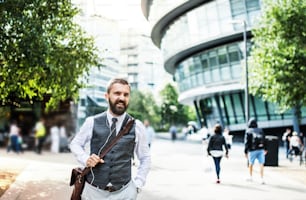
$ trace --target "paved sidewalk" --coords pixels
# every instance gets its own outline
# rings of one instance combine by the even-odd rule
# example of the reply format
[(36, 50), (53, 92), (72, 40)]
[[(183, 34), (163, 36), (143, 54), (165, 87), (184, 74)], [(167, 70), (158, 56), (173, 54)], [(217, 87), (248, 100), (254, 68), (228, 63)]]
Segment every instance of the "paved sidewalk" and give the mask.
[[(221, 184), (215, 184), (215, 174), (211, 157), (205, 157), (203, 144), (195, 141), (178, 141), (174, 142), (164, 139), (157, 139), (153, 142), (152, 149), (152, 168), (148, 177), (146, 186), (140, 194), (138, 199), (141, 200), (209, 200), (225, 198), (228, 200), (250, 200), (254, 199), (271, 200), (279, 199), (294, 200), (306, 200), (306, 180), (300, 177), (306, 177), (306, 166), (299, 166), (297, 162), (291, 163), (280, 155), (280, 167), (265, 167), (265, 185), (260, 184), (258, 176), (258, 169), (255, 165), (254, 182), (248, 182), (244, 179), (247, 177), (246, 159), (242, 158), (242, 146), (233, 144), (229, 159), (223, 159), (221, 165), (222, 169), (221, 174)], [(69, 200), (72, 188), (68, 185), (72, 168), (78, 166), (72, 154), (68, 153), (56, 154), (45, 152), (41, 155), (37, 155), (33, 152), (26, 152), (22, 155), (8, 154), (2, 149), (0, 149), (0, 170), (7, 169), (17, 169), (22, 171), (19, 175), (16, 180), (0, 199), (1, 200)]]
[(7, 154), (3, 151), (0, 152), (0, 169), (15, 169), (22, 172), (17, 176), (16, 180), (5, 193), (1, 196), (0, 200), (62, 200), (69, 199), (69, 195), (71, 192), (72, 188), (68, 185), (70, 177), (71, 169), (77, 165), (72, 158), (74, 157), (69, 153), (55, 155), (51, 153), (47, 152), (42, 155), (37, 155), (33, 152), (26, 152), (22, 155), (11, 154)]

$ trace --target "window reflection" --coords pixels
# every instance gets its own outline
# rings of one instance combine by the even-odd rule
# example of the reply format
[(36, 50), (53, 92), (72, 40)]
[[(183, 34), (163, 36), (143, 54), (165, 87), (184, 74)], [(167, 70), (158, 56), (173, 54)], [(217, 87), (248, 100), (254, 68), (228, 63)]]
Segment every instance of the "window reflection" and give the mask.
[[(218, 121), (222, 118), (216, 111), (220, 109), (222, 114), (223, 122), (226, 127), (228, 125), (241, 124), (245, 123), (244, 108), (244, 91), (234, 92), (226, 94), (220, 95), (220, 98), (210, 97), (211, 98), (201, 99), (199, 102), (201, 112), (207, 122), (212, 121), (210, 122)], [(275, 120), (288, 119), (292, 119), (292, 112), (288, 111), (282, 114), (278, 112), (278, 106), (275, 104), (263, 101), (257, 97), (251, 96), (252, 101), (254, 102), (251, 114), (252, 117), (256, 117), (260, 121)], [(215, 103), (218, 98), (219, 104)], [(305, 113), (306, 109), (303, 109), (303, 113)]]
[(205, 3), (202, 5), (189, 11), (185, 14), (179, 17), (168, 26), (163, 34), (161, 42), (161, 48), (166, 58), (173, 56), (177, 52), (191, 45), (205, 41), (209, 41), (211, 38), (215, 38), (236, 30), (241, 30), (241, 25), (230, 24), (229, 21), (236, 19), (242, 19), (246, 20), (248, 27), (252, 27), (257, 18), (260, 14), (260, 5), (259, 0), (232, 0), (228, 3), (225, 3), (224, 0), (217, 0)]
[(240, 47), (240, 43), (232, 43), (234, 44), (225, 45), (217, 48), (202, 52), (191, 57), (178, 64), (175, 74), (175, 78), (179, 85), (179, 90), (182, 92), (186, 90), (206, 84), (213, 82), (217, 84), (220, 81), (227, 81), (235, 79), (241, 79), (242, 67), (240, 63), (242, 57)]

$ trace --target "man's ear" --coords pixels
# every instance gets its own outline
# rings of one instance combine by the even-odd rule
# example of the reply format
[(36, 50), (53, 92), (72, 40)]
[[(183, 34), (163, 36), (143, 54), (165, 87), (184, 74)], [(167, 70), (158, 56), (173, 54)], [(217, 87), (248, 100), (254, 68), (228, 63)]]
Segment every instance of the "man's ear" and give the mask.
[(104, 96), (106, 100), (107, 102), (109, 98), (108, 99), (108, 94), (107, 91), (104, 95)]

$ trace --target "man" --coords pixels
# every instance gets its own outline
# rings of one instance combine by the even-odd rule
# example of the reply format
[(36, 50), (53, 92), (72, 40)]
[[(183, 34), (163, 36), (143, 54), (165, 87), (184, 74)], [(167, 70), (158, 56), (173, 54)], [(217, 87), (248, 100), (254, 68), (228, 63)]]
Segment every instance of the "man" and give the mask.
[(172, 125), (169, 130), (169, 133), (170, 131), (172, 141), (175, 141), (176, 139), (177, 129), (175, 125)]
[(298, 134), (296, 131), (293, 131), (292, 135), (290, 139), (289, 152), (290, 157), (290, 161), (292, 161), (293, 155), (298, 156), (300, 155), (302, 150), (303, 150), (304, 147), (299, 135)]
[(20, 153), (21, 150), (20, 145), (18, 141), (18, 140), (20, 136), (20, 129), (17, 124), (17, 121), (15, 120), (13, 120), (10, 126), (9, 133), (9, 144), (7, 148), (7, 152), (11, 152), (9, 151), (12, 150), (16, 152), (16, 153)]
[(289, 128), (287, 128), (285, 132), (283, 134), (282, 139), (285, 145), (286, 149), (286, 158), (288, 158), (290, 147), (289, 149), (290, 145), (290, 139), (292, 135), (291, 129)]
[[(127, 118), (130, 117), (126, 112), (129, 103), (130, 93), (130, 85), (125, 79), (113, 79), (109, 83), (105, 97), (110, 107), (104, 112), (94, 116), (88, 117), (70, 144), (70, 149), (80, 163), (91, 168), (91, 172), (86, 177), (86, 181), (82, 196), (83, 200), (89, 200), (108, 199), (117, 200), (122, 199), (129, 200), (133, 200), (137, 198), (137, 194), (144, 185), (150, 168), (151, 158), (149, 148), (147, 144), (144, 125), (137, 119), (131, 130), (125, 135), (120, 138), (112, 149), (107, 153), (103, 159), (99, 159), (99, 154), (106, 145), (112, 132), (118, 133), (125, 123)], [(136, 175), (133, 180), (131, 176), (131, 160), (135, 151), (140, 163)], [(117, 120), (115, 128), (111, 128), (113, 118)], [(88, 142), (90, 154), (85, 151), (85, 146)]]
[(264, 178), (264, 172), (265, 154), (268, 152), (264, 149), (266, 148), (265, 141), (265, 135), (262, 129), (258, 128), (257, 121), (253, 118), (251, 118), (248, 123), (248, 129), (246, 130), (245, 137), (245, 150), (244, 148), (245, 155), (248, 159), (249, 167), (249, 172), (250, 178), (247, 180), (251, 181), (254, 179), (252, 178), (253, 172), (253, 167), (256, 159), (257, 159), (260, 165), (260, 169), (261, 183), (265, 185)]
[(39, 121), (36, 123), (35, 127), (34, 131), (35, 129), (35, 138), (36, 148), (35, 150), (37, 154), (41, 154), (43, 145), (45, 140), (46, 135), (45, 120), (43, 116), (41, 116)]
[(146, 129), (146, 134), (147, 138), (148, 146), (151, 147), (152, 142), (155, 135), (155, 132), (152, 126), (150, 126), (150, 124), (148, 120), (144, 120), (144, 122), (143, 122)]
[(228, 149), (231, 149), (233, 139), (233, 135), (230, 135), (230, 131), (229, 128), (225, 128), (223, 134), (224, 137), (226, 141), (226, 146), (227, 144)]

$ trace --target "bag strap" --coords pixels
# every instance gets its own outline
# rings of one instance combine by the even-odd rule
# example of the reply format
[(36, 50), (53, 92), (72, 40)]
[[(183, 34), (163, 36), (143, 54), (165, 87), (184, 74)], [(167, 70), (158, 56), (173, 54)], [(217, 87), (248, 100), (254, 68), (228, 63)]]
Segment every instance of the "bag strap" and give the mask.
[[(117, 135), (105, 149), (100, 153), (99, 157), (102, 159), (111, 149), (121, 137), (129, 132), (133, 125), (135, 121), (135, 119), (133, 118), (129, 118), (127, 123), (126, 124), (120, 131)], [(86, 175), (90, 172), (90, 168), (92, 167), (85, 167), (80, 175), (82, 177)]]

